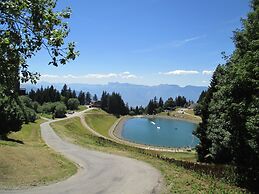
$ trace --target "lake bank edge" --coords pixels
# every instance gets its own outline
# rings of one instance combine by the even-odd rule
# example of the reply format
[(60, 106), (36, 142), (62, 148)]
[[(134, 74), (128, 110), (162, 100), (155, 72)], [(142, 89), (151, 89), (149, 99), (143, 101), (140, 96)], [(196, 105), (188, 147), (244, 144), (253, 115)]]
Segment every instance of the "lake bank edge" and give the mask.
[(124, 125), (129, 119), (138, 118), (161, 118), (166, 119), (179, 120), (186, 121), (192, 123), (199, 124), (199, 122), (182, 118), (173, 117), (161, 115), (138, 115), (134, 116), (125, 116), (120, 118), (112, 128), (110, 134), (113, 136), (110, 136), (114, 139), (115, 138), (120, 141), (126, 144), (132, 144), (138, 147), (140, 146), (148, 149), (155, 150), (164, 150), (176, 152), (184, 152), (193, 150), (195, 147), (194, 148), (186, 147), (171, 147), (161, 146), (157, 146), (146, 144), (141, 144), (127, 139), (122, 136), (122, 133)]

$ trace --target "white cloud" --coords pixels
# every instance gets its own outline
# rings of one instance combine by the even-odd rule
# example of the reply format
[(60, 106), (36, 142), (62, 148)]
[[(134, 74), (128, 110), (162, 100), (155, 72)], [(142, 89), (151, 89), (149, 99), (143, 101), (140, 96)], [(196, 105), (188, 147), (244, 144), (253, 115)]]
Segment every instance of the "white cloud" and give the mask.
[(118, 75), (118, 76), (124, 79), (138, 78), (137, 77), (137, 76), (133, 74), (132, 74), (129, 72), (124, 72)]
[(210, 70), (203, 70), (202, 73), (204, 75), (212, 75), (214, 71)]
[(77, 76), (73, 76), (75, 75), (67, 74), (69, 75), (64, 75), (63, 78), (70, 78), (75, 79), (79, 77)]
[(77, 82), (77, 81), (81, 82), (85, 81), (86, 82), (89, 80), (107, 80), (111, 81), (115, 79), (117, 80), (134, 79), (138, 78), (139, 77), (127, 71), (120, 73), (113, 73), (99, 74), (95, 74), (77, 75), (68, 74), (66, 75), (53, 75), (47, 74), (41, 75), (41, 80), (44, 81), (55, 81), (60, 82), (64, 81), (71, 82)]
[(87, 74), (82, 77), (87, 78), (92, 78), (97, 79), (112, 78), (119, 76), (118, 75), (114, 73), (110, 73), (106, 74)]
[(131, 73), (127, 71), (126, 71), (121, 74), (128, 75)]
[(44, 74), (42, 75), (41, 76), (41, 77), (46, 78), (56, 78), (60, 76), (56, 75), (52, 75), (48, 74)]
[(188, 75), (199, 74), (199, 72), (195, 70), (173, 70), (175, 71), (163, 72), (165, 73), (160, 72), (159, 74), (168, 75)]

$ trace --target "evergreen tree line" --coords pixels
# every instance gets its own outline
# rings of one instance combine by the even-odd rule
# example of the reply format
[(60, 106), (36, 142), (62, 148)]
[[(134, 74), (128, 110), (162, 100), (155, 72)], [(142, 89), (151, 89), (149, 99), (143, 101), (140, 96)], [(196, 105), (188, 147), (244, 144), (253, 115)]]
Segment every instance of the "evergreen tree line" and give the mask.
[(178, 96), (174, 99), (171, 97), (170, 97), (164, 102), (161, 96), (157, 102), (157, 97), (154, 97), (154, 99), (151, 99), (148, 104), (145, 110), (146, 110), (146, 114), (156, 114), (162, 112), (166, 110), (173, 110), (177, 107), (187, 107), (194, 103), (193, 101), (187, 101), (187, 99), (183, 96)]
[(120, 94), (118, 93), (112, 92), (114, 93), (110, 94), (105, 91), (103, 91), (100, 102), (101, 108), (102, 109), (111, 114), (118, 115), (125, 115), (129, 114), (129, 108), (127, 104), (125, 104)]
[(58, 117), (64, 117), (67, 110), (77, 110), (79, 105), (85, 105), (89, 104), (93, 101), (97, 101), (98, 99), (97, 95), (95, 94), (92, 99), (90, 92), (86, 92), (80, 91), (78, 95), (77, 95), (75, 90), (73, 90), (65, 84), (64, 85), (61, 90), (62, 91), (59, 91), (52, 86), (44, 88), (42, 86), (41, 88), (36, 90), (37, 91), (31, 90), (28, 94), (28, 96), (23, 96), (23, 99), (27, 99), (25, 100), (31, 102), (31, 107), (35, 112), (36, 113), (40, 113), (53, 114), (53, 116)]
[(57, 90), (51, 85), (52, 86), (43, 89), (43, 87), (40, 87), (42, 88), (35, 90), (37, 91), (31, 90), (28, 94), (29, 98), (33, 101), (35, 101), (42, 105), (45, 102), (56, 102), (61, 100), (61, 95), (59, 91)]
[(101, 108), (109, 113), (117, 115), (124, 115), (128, 114), (133, 115), (152, 114), (156, 114), (162, 112), (166, 110), (173, 110), (177, 107), (188, 107), (191, 103), (192, 105), (193, 101), (187, 101), (185, 97), (183, 96), (178, 96), (174, 99), (171, 97), (169, 98), (164, 102), (162, 98), (160, 97), (158, 101), (156, 96), (154, 99), (150, 100), (147, 106), (148, 107), (136, 106), (135, 108), (131, 107), (129, 109), (128, 104), (125, 104), (120, 94), (113, 92), (111, 95), (105, 91), (102, 94), (100, 102)]
[[(52, 86), (44, 88), (42, 86), (41, 88), (36, 90), (37, 91), (31, 90), (28, 94), (28, 96), (33, 100), (31, 101), (35, 101), (42, 105), (43, 103), (50, 102), (56, 102), (60, 101), (64, 102), (66, 106), (68, 105), (67, 103), (69, 99), (73, 98), (77, 98), (79, 102), (80, 105), (90, 104), (91, 100), (92, 102), (91, 94), (88, 92), (84, 93), (86, 92), (80, 91), (78, 95), (78, 97), (75, 90), (73, 90), (65, 84), (64, 85), (60, 92)], [(96, 93), (93, 97), (93, 100), (98, 101)]]
[(226, 62), (224, 65), (219, 65), (214, 73), (208, 90), (202, 93), (199, 100), (199, 104), (195, 112), (202, 116), (202, 122), (194, 133), (200, 139), (200, 143), (197, 147), (198, 157), (199, 161), (204, 162), (209, 162), (225, 164), (231, 164), (236, 167), (237, 181), (240, 185), (258, 191), (259, 171), (259, 80), (259, 0), (253, 0), (251, 4), (252, 9), (246, 19), (242, 20), (242, 29), (235, 31), (234, 36), (235, 50), (229, 58), (225, 56)]

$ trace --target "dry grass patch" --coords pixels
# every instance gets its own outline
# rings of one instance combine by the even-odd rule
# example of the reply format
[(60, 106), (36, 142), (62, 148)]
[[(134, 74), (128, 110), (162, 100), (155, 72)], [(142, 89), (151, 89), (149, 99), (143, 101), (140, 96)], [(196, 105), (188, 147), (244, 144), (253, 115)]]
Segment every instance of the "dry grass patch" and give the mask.
[(46, 145), (41, 138), (40, 133), (40, 125), (44, 120), (38, 120), (34, 123), (32, 123), (23, 125), (22, 130), (16, 133), (13, 133), (8, 136), (11, 139), (20, 141), (20, 143), (13, 141), (4, 141), (0, 140), (0, 188), (26, 187), (31, 186), (46, 184), (60, 180), (64, 179), (76, 173), (77, 167), (72, 163), (66, 159), (62, 156), (56, 153), (47, 146)]

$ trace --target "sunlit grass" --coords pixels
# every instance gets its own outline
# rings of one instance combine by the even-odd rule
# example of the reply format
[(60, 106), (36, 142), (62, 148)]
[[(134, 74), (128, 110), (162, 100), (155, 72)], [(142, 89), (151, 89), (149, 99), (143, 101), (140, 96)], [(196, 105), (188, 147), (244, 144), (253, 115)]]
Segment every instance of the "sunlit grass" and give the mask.
[(77, 167), (73, 163), (69, 161), (59, 154), (56, 153), (45, 144), (41, 138), (40, 131), (40, 124), (45, 120), (38, 120), (34, 123), (24, 124), (21, 131), (7, 135), (12, 140), (6, 141), (0, 140), (0, 188), (7, 188), (47, 184), (51, 182), (61, 180), (72, 175), (76, 173)]
[(104, 136), (109, 137), (109, 130), (117, 119), (119, 119), (114, 116), (115, 115), (111, 115), (101, 111), (94, 111), (96, 112), (89, 113), (85, 115), (85, 119), (88, 125), (97, 132)]

